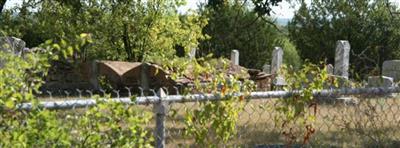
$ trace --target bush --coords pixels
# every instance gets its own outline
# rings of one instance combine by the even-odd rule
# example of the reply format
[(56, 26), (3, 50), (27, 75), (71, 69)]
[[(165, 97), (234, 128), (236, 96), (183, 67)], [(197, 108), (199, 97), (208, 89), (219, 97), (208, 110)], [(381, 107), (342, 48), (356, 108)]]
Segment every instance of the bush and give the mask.
[[(74, 112), (62, 111), (56, 111), (44, 109), (38, 104), (39, 100), (34, 95), (42, 83), (41, 79), (48, 71), (50, 60), (57, 60), (60, 55), (68, 56), (72, 55), (71, 48), (80, 46), (86, 43), (86, 35), (80, 35), (79, 44), (72, 46), (68, 46), (68, 42), (64, 41), (60, 44), (54, 44), (49, 41), (43, 45), (44, 49), (37, 53), (28, 53), (23, 57), (15, 55), (11, 53), (0, 51), (0, 61), (4, 64), (0, 70), (0, 138), (0, 147), (77, 147), (96, 146), (100, 145), (114, 147), (150, 147), (153, 139), (145, 128), (149, 121), (151, 116), (133, 106), (126, 107), (120, 103), (110, 102), (105, 99), (97, 99), (98, 105), (89, 109), (86, 113), (80, 114), (78, 110), (74, 110)], [(23, 110), (18, 107), (22, 103), (32, 103), (32, 108), (29, 110)]]

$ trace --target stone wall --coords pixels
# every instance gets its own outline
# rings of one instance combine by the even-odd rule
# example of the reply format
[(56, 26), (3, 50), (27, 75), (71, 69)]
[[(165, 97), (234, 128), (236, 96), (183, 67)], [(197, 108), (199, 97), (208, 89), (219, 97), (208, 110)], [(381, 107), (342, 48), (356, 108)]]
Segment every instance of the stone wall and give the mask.
[(51, 67), (47, 76), (44, 80), (45, 80), (45, 84), (43, 85), (41, 89), (44, 90), (65, 90), (86, 89), (92, 89), (95, 87), (91, 84), (90, 79), (92, 71), (90, 62), (83, 63), (79, 63), (57, 62), (53, 62)]

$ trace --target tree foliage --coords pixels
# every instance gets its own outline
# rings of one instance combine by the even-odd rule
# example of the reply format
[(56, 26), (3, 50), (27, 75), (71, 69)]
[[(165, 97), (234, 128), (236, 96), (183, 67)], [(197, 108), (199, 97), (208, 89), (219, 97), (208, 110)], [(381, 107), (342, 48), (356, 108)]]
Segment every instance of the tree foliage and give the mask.
[(365, 74), (382, 64), (382, 61), (399, 57), (400, 41), (400, 19), (396, 15), (399, 11), (396, 6), (385, 0), (354, 0), (350, 1), (336, 0), (329, 1), (319, 0), (314, 0), (308, 5), (304, 2), (301, 3), (301, 7), (297, 10), (295, 16), (289, 24), (289, 28), (290, 38), (295, 44), (299, 50), (300, 54), (303, 59), (309, 59), (313, 62), (318, 62), (327, 58), (329, 63), (333, 63), (335, 51), (335, 44), (337, 40), (349, 40), (351, 47), (350, 63), (357, 72)]
[[(152, 116), (134, 106), (126, 106), (117, 102), (109, 102), (108, 99), (96, 99), (97, 105), (84, 113), (75, 110), (71, 112), (65, 111), (58, 111), (43, 109), (40, 105), (39, 100), (35, 95), (43, 81), (41, 80), (42, 76), (46, 74), (50, 65), (49, 62), (53, 60), (57, 60), (64, 56), (72, 56), (71, 48), (77, 47), (79, 48), (91, 40), (88, 35), (82, 34), (77, 39), (78, 43), (69, 43), (63, 40), (59, 43), (55, 44), (49, 40), (40, 46), (44, 49), (39, 51), (28, 53), (23, 56), (19, 56), (5, 51), (0, 51), (0, 60), (1, 64), (0, 71), (0, 136), (3, 138), (0, 141), (0, 147), (95, 147), (101, 145), (107, 147), (150, 147), (153, 140), (150, 132), (145, 129), (145, 125), (147, 125)], [(19, 108), (22, 103), (31, 103), (32, 107), (30, 110), (24, 110)]]
[(76, 34), (85, 33), (91, 33), (94, 42), (91, 46), (82, 48), (79, 54), (80, 59), (86, 60), (87, 58), (94, 59), (141, 61), (146, 60), (146, 56), (162, 55), (169, 56), (173, 55), (175, 51), (174, 48), (177, 44), (187, 50), (197, 46), (198, 42), (203, 36), (201, 28), (206, 24), (206, 20), (193, 13), (189, 13), (186, 15), (179, 15), (176, 8), (185, 3), (181, 0), (156, 0), (140, 1), (132, 0), (122, 1), (106, 0), (102, 1), (94, 0), (77, 0), (71, 1), (51, 0), (47, 1), (35, 0), (23, 1), (22, 6), (7, 11), (2, 14), (3, 19), (0, 23), (0, 29), (9, 34), (15, 36), (20, 37), (27, 42), (28, 46), (36, 46), (40, 43), (48, 39), (59, 39), (64, 38), (68, 40), (73, 39)]
[[(278, 4), (279, 3), (283, 1), (281, 0), (252, 0), (250, 1), (249, 1), (253, 6), (252, 11), (257, 13), (260, 16), (266, 16), (264, 15), (271, 16), (272, 6), (277, 6)], [(212, 7), (214, 9), (219, 7), (223, 7), (230, 4), (229, 3), (233, 1), (231, 0), (208, 0), (207, 5), (208, 7)], [(244, 1), (245, 4), (247, 1)]]
[(0, 13), (1, 13), (5, 5), (6, 1), (7, 0), (0, 0)]
[(218, 3), (215, 1), (210, 0), (208, 4), (202, 7), (201, 12), (204, 15), (209, 18), (208, 24), (204, 29), (204, 33), (210, 36), (210, 39), (201, 43), (200, 50), (203, 55), (211, 53), (218, 57), (229, 57), (231, 50), (236, 49), (240, 51), (240, 65), (251, 68), (261, 68), (265, 63), (269, 63), (270, 56), (279, 34), (275, 27), (269, 23), (272, 20), (267, 16), (258, 14), (252, 10), (252, 3), (240, 0), (230, 1), (224, 1), (224, 3)]

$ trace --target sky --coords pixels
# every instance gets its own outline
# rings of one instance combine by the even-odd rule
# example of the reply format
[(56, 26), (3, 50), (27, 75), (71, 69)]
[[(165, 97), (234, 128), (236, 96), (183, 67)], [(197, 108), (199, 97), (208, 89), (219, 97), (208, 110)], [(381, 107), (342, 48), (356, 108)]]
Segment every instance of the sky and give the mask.
[[(293, 17), (295, 8), (291, 8), (289, 3), (285, 1), (281, 3), (279, 3), (279, 6), (273, 7), (273, 17), (282, 18), (291, 18)], [(198, 3), (203, 2), (208, 0), (185, 0), (187, 1), (187, 5), (179, 9), (181, 10), (178, 11), (183, 12), (184, 12), (188, 10), (189, 9), (196, 9)]]
[[(284, 1), (280, 3), (279, 2), (279, 6), (273, 7), (273, 12), (272, 16), (278, 18), (292, 18), (294, 14), (294, 12), (296, 8), (291, 7), (291, 6), (288, 2)], [(186, 0), (187, 2), (186, 6), (184, 6), (180, 8), (179, 9), (180, 12), (185, 12), (190, 9), (195, 9), (197, 8), (197, 4), (201, 2), (208, 1), (206, 0)], [(9, 8), (17, 4), (19, 4), (23, 1), (21, 0), (8, 0), (6, 4), (6, 8)], [(400, 0), (389, 0), (392, 2), (396, 3), (397, 5), (400, 4)]]
[[(294, 12), (298, 7), (298, 6), (294, 8), (286, 1), (284, 1), (278, 4), (280, 5), (272, 8), (273, 12), (272, 16), (278, 18), (290, 19), (291, 18), (294, 16)], [(198, 3), (206, 1), (207, 0), (187, 0), (187, 5), (179, 10), (182, 12), (184, 12), (188, 10), (189, 9), (196, 9)], [(400, 4), (400, 0), (388, 0), (398, 5)], [(306, 0), (306, 2), (308, 1), (309, 4), (310, 0), (307, 0)]]

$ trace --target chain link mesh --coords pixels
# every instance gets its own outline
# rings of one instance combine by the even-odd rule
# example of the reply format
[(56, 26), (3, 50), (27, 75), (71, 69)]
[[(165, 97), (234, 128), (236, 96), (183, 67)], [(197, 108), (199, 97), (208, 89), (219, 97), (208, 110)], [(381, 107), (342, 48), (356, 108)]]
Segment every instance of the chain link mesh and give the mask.
[[(391, 94), (376, 96), (373, 94), (364, 94), (335, 98), (337, 99), (318, 99), (315, 121), (311, 123), (316, 132), (311, 136), (307, 146), (318, 147), (397, 147), (400, 143), (400, 112), (400, 95), (396, 94)], [(282, 130), (282, 125), (276, 121), (279, 113), (276, 109), (280, 104), (279, 98), (266, 98), (264, 99), (249, 99), (243, 102), (244, 108), (239, 114), (239, 119), (236, 126), (237, 133), (228, 143), (223, 144), (217, 140), (215, 144), (222, 146), (245, 147), (284, 147), (287, 142)], [(169, 103), (165, 121), (166, 131), (166, 147), (197, 147), (193, 138), (185, 135), (186, 129), (184, 122), (187, 111), (193, 110), (200, 107), (200, 102), (176, 102)], [(95, 94), (93, 91), (81, 90), (77, 90), (74, 92), (68, 91), (46, 92), (41, 98), (42, 101), (65, 101), (75, 99), (80, 99), (84, 100), (90, 98)], [(73, 108), (69, 110), (58, 110), (61, 120), (68, 120), (71, 124), (71, 120), (75, 120), (84, 114), (87, 108)], [(144, 93), (135, 94), (131, 92), (113, 91), (112, 98), (135, 95), (139, 96)], [(153, 104), (136, 105), (136, 107), (144, 112), (153, 112)], [(146, 128), (153, 133), (155, 132), (155, 117), (154, 113), (150, 123)], [(295, 128), (305, 128), (305, 125), (300, 125)], [(77, 129), (72, 129), (71, 134), (75, 133)], [(297, 135), (301, 138), (305, 135), (301, 134)]]

